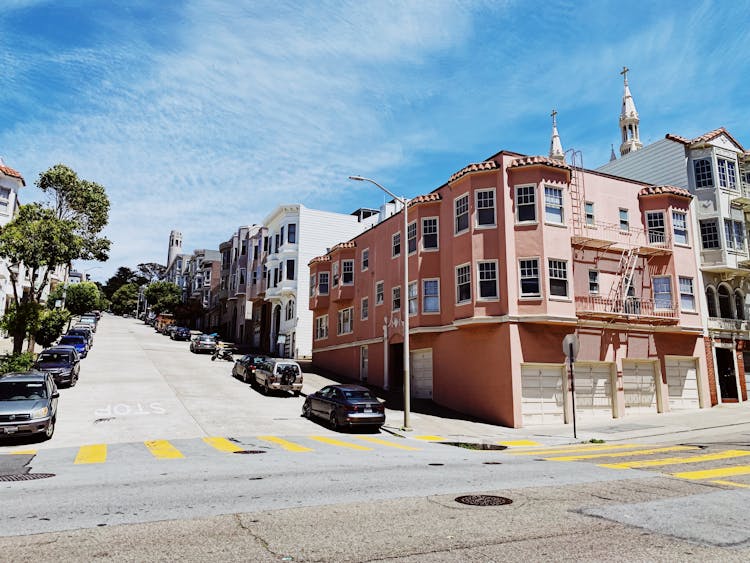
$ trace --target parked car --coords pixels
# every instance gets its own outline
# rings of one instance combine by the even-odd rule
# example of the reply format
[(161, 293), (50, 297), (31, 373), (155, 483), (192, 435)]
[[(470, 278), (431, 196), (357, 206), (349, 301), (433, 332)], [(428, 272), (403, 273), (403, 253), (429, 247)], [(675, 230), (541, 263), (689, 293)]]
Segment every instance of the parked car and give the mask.
[(173, 340), (186, 341), (190, 341), (190, 329), (183, 327), (178, 327), (170, 333), (170, 338)]
[(77, 324), (81, 324), (90, 326), (93, 332), (96, 332), (97, 324), (95, 319), (96, 318), (83, 316), (78, 322)]
[(287, 359), (269, 358), (265, 358), (255, 363), (255, 376), (254, 381), (265, 395), (271, 390), (288, 391), (293, 392), (294, 396), (299, 396), (303, 383), (303, 373), (298, 363), (292, 360)]
[(369, 389), (358, 385), (348, 385), (331, 385), (307, 396), (302, 411), (303, 416), (310, 418), (314, 416), (329, 421), (334, 430), (342, 426), (366, 426), (381, 427), (385, 421), (385, 410), (383, 405), (372, 393)]
[(190, 351), (194, 353), (204, 352), (213, 353), (216, 347), (216, 339), (212, 336), (203, 334), (199, 336), (196, 340), (191, 341), (190, 347)]
[(266, 360), (265, 356), (249, 354), (235, 361), (232, 371), (233, 376), (240, 379), (246, 383), (254, 382), (256, 368), (256, 364)]
[(88, 346), (85, 338), (81, 336), (67, 335), (63, 335), (58, 342), (58, 345), (66, 345), (75, 347), (78, 353), (81, 358), (86, 358), (88, 351)]
[(202, 331), (196, 330), (191, 330), (190, 333), (190, 340), (191, 342), (197, 340), (200, 336), (204, 334)]
[(38, 371), (7, 373), (0, 376), (0, 435), (6, 436), (19, 435), (31, 435), (42, 434), (44, 439), (50, 439), (54, 433), (59, 393), (51, 374)]
[(66, 346), (52, 347), (44, 350), (40, 353), (35, 362), (33, 368), (37, 370), (51, 374), (57, 386), (66, 384), (70, 387), (74, 386), (77, 382), (79, 376), (80, 364), (79, 356), (74, 348)]
[(163, 330), (163, 334), (171, 337), (174, 331), (181, 327), (179, 327), (176, 325), (172, 324), (172, 325), (165, 326)]
[(93, 347), (93, 333), (90, 327), (86, 325), (75, 325), (74, 327), (67, 331), (66, 335), (75, 336), (83, 336), (87, 341), (88, 350)]

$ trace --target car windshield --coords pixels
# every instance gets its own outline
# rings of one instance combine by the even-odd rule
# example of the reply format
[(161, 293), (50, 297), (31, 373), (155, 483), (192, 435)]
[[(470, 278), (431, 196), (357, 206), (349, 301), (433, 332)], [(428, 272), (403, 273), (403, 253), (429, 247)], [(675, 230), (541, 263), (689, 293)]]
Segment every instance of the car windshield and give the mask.
[(214, 338), (213, 337), (204, 335), (200, 337), (200, 341), (209, 342), (214, 342)]
[(38, 382), (0, 382), (0, 400), (22, 400), (43, 399), (48, 397), (44, 383)]
[(37, 361), (39, 364), (46, 363), (68, 363), (70, 360), (70, 354), (66, 353), (42, 353), (39, 357)]
[(371, 391), (365, 390), (342, 390), (342, 391), (347, 399), (359, 399), (376, 400), (376, 397), (372, 395)]
[(68, 344), (74, 345), (79, 344), (79, 345), (84, 343), (84, 341), (83, 337), (79, 336), (65, 336), (61, 338), (60, 343), (61, 344), (63, 345)]

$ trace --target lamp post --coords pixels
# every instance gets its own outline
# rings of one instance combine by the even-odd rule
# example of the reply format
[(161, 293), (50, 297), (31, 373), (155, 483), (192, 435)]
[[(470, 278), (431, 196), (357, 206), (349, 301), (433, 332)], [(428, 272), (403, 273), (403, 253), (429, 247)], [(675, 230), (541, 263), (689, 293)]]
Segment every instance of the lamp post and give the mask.
[(401, 240), (401, 251), (404, 258), (403, 277), (403, 285), (401, 293), (401, 308), (403, 312), (404, 341), (403, 346), (403, 390), (404, 414), (402, 430), (410, 430), (410, 364), (409, 315), (409, 286), (408, 263), (408, 215), (407, 211), (409, 199), (397, 196), (374, 180), (360, 176), (349, 176), (349, 180), (368, 182), (376, 186), (402, 204), (403, 209), (404, 225)]

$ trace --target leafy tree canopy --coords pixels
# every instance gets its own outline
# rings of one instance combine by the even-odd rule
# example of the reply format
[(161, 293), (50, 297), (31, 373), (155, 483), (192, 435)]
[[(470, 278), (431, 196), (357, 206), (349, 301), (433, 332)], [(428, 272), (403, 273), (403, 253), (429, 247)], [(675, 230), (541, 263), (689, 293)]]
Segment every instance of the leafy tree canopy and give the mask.
[(94, 282), (81, 282), (79, 283), (69, 284), (66, 289), (65, 304), (65, 308), (74, 315), (81, 315), (85, 313), (99, 308), (100, 304), (100, 293), (98, 288)]
[(45, 347), (51, 346), (61, 335), (71, 316), (69, 311), (62, 309), (43, 310), (40, 318), (39, 325), (35, 333), (35, 338), (38, 343)]
[(124, 285), (132, 283), (132, 284), (141, 285), (147, 283), (150, 279), (139, 273), (127, 267), (121, 266), (117, 270), (113, 276), (109, 278), (103, 287), (105, 295), (111, 300), (118, 289)]
[(111, 301), (111, 306), (112, 312), (119, 315), (132, 312), (132, 311), (136, 310), (138, 301), (138, 285), (133, 283), (129, 283), (121, 286), (113, 295)]
[(143, 277), (147, 278), (147, 281), (158, 281), (163, 279), (166, 273), (166, 266), (156, 263), (150, 262), (148, 263), (140, 263), (136, 266)]
[(181, 289), (174, 283), (163, 281), (152, 283), (147, 288), (145, 294), (152, 311), (158, 314), (165, 312), (172, 313), (181, 301)]

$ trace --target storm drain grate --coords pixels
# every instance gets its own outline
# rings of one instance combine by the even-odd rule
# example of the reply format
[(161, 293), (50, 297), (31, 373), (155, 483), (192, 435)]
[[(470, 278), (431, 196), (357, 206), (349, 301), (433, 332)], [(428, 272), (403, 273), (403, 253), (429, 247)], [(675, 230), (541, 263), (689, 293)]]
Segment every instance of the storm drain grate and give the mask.
[(264, 450), (237, 450), (239, 451), (235, 451), (232, 453), (239, 454), (262, 454), (267, 452)]
[(514, 501), (505, 497), (490, 495), (465, 495), (455, 498), (455, 501), (464, 504), (474, 506), (497, 506), (510, 504)]
[(36, 474), (22, 474), (0, 475), (0, 482), (8, 482), (25, 481), (43, 479), (53, 477), (55, 476), (55, 474), (47, 473), (38, 473)]

